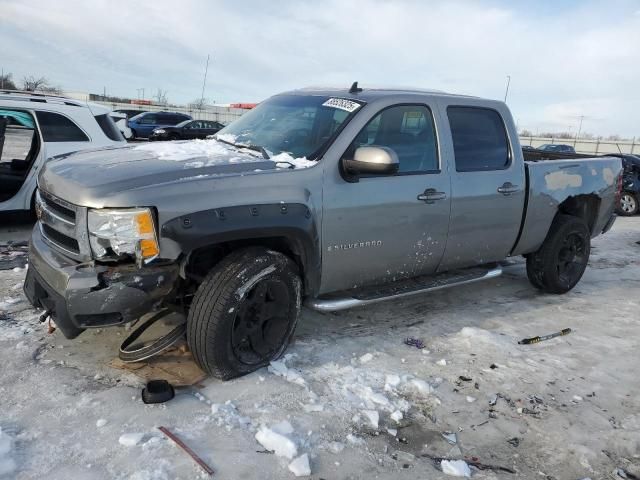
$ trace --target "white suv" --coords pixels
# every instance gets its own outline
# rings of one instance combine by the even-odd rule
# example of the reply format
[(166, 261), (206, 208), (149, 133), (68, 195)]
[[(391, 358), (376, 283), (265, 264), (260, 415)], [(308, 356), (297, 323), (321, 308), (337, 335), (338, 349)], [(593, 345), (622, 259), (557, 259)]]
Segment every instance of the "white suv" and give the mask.
[(11, 211), (28, 210), (32, 208), (38, 173), (46, 161), (52, 157), (81, 150), (112, 146), (119, 146), (127, 144), (111, 118), (109, 109), (99, 105), (83, 102), (60, 96), (28, 92), (0, 90), (0, 211)]

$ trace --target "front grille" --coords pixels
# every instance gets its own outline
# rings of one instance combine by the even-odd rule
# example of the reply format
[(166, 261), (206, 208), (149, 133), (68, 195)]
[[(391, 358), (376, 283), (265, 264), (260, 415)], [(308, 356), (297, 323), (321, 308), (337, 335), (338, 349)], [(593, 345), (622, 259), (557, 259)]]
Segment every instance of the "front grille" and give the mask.
[(79, 261), (90, 261), (91, 255), (86, 233), (87, 229), (86, 220), (86, 208), (77, 206), (63, 200), (45, 191), (38, 190), (36, 201), (36, 210), (38, 214), (40, 230), (45, 241), (65, 255)]
[(42, 195), (41, 198), (48, 208), (49, 208), (64, 218), (74, 223), (75, 223), (76, 214), (75, 211), (68, 208), (55, 202), (49, 197)]
[(45, 236), (51, 241), (66, 250), (77, 255), (80, 253), (79, 246), (78, 242), (74, 239), (67, 236), (55, 230), (47, 224), (42, 224), (42, 229)]

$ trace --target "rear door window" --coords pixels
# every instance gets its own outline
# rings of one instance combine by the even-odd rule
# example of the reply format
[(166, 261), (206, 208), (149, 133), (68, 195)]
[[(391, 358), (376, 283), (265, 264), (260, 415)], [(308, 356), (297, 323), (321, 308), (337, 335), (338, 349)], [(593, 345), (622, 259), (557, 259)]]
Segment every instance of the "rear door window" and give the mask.
[(503, 120), (497, 111), (485, 108), (469, 107), (448, 107), (447, 111), (453, 142), (456, 168), (458, 172), (502, 170), (509, 168), (511, 160), (509, 144)]
[(139, 119), (138, 118), (138, 123), (152, 125), (157, 123), (157, 115), (153, 114), (149, 114), (151, 115), (145, 115)]
[(60, 114), (42, 111), (37, 111), (36, 115), (44, 142), (88, 142), (89, 138), (75, 123), (68, 118)]

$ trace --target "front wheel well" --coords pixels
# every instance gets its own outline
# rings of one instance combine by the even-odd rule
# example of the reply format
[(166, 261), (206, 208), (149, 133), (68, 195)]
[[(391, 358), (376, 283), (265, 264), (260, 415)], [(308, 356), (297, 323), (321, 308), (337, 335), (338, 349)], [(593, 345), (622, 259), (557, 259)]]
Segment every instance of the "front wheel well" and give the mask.
[(200, 283), (210, 270), (224, 258), (234, 251), (242, 248), (251, 247), (262, 247), (276, 251), (285, 255), (296, 263), (300, 273), (301, 278), (305, 279), (305, 255), (303, 246), (296, 240), (281, 236), (235, 240), (213, 244), (198, 248), (193, 251), (185, 257), (183, 268), (184, 276), (188, 279)]

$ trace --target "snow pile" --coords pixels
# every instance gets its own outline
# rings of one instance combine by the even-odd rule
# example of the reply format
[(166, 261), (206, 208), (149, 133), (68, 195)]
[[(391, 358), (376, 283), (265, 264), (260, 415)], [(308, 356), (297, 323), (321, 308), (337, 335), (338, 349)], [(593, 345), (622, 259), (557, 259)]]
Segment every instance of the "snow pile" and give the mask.
[(289, 464), (288, 469), (297, 477), (307, 476), (311, 475), (311, 469), (309, 463), (308, 455), (305, 453), (294, 460)]
[(459, 477), (470, 477), (471, 473), (470, 468), (466, 462), (462, 460), (442, 460), (441, 465), (442, 472), (448, 475)]
[(296, 158), (285, 152), (279, 154), (271, 157), (270, 159), (275, 162), (278, 168), (289, 168), (292, 166), (296, 169), (307, 168), (312, 167), (318, 163), (315, 161), (308, 160), (304, 157), (300, 158)]
[(306, 384), (305, 380), (299, 372), (293, 369), (286, 366), (286, 362), (292, 358), (292, 354), (287, 354), (282, 360), (272, 361), (268, 367), (268, 371), (274, 375), (282, 377), (289, 382), (302, 386), (305, 386)]
[(11, 455), (13, 448), (13, 438), (6, 433), (2, 431), (2, 428), (0, 428), (0, 477), (13, 473), (16, 469), (16, 464)]
[(278, 456), (284, 457), (292, 460), (298, 453), (296, 444), (289, 436), (294, 432), (290, 422), (284, 421), (269, 428), (263, 424), (255, 435), (256, 440), (267, 450), (272, 451)]
[(211, 414), (216, 417), (218, 426), (226, 425), (227, 430), (231, 430), (234, 425), (238, 425), (242, 427), (250, 426), (253, 422), (249, 417), (240, 415), (235, 405), (229, 399), (223, 404), (211, 404)]
[(434, 388), (430, 384), (423, 380), (417, 379), (412, 379), (410, 382), (410, 388), (415, 390), (422, 395), (428, 395), (434, 392)]
[(379, 415), (378, 411), (374, 410), (363, 410), (362, 413), (367, 419), (371, 427), (375, 429), (378, 429), (379, 421)]
[(119, 438), (119, 442), (121, 445), (129, 447), (139, 445), (144, 438), (145, 434), (137, 432), (139, 433), (128, 433), (122, 434)]
[(367, 363), (373, 359), (374, 358), (372, 354), (370, 353), (366, 353), (359, 358), (360, 363), (363, 364)]
[(133, 150), (148, 152), (155, 155), (162, 160), (181, 161), (204, 158), (207, 161), (190, 163), (185, 166), (199, 167), (233, 163), (249, 163), (256, 162), (256, 158), (262, 158), (260, 153), (245, 149), (241, 152), (245, 155), (232, 156), (238, 152), (232, 147), (226, 145), (214, 139), (197, 140), (173, 142), (157, 142), (147, 143), (135, 146)]

